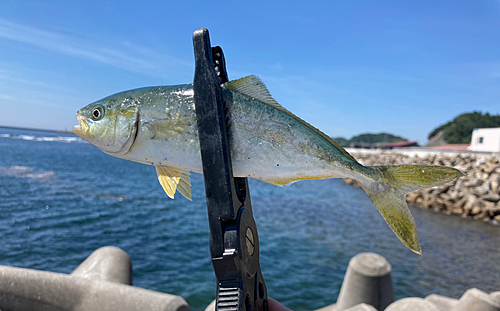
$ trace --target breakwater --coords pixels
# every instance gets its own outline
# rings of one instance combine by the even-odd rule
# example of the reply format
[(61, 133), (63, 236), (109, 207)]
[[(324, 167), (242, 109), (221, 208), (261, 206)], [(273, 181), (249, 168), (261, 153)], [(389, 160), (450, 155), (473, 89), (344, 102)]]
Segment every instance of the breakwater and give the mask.
[[(392, 152), (382, 152), (378, 153), (353, 153), (354, 157), (362, 164), (371, 166), (382, 165), (437, 165), (454, 167), (467, 174), (454, 181), (439, 187), (429, 188), (409, 193), (406, 197), (408, 204), (449, 214), (500, 224), (500, 159), (496, 157), (488, 157), (471, 154), (457, 154), (453, 155), (433, 154), (428, 154), (422, 157)], [(346, 177), (344, 183), (360, 187), (359, 183), (355, 180)]]

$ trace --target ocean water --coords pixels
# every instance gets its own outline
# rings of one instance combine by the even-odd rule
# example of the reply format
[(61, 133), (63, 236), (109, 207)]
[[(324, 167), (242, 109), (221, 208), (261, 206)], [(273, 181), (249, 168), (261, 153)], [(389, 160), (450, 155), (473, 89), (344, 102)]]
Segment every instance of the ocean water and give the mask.
[[(120, 247), (130, 255), (134, 263), (134, 286), (183, 296), (194, 310), (202, 310), (215, 298), (215, 280), (209, 254), (208, 235), (209, 231), (202, 175), (192, 174), (193, 202), (179, 196), (174, 200), (167, 198), (157, 180), (153, 167), (113, 158), (75, 136), (47, 132), (0, 129), (0, 264), (19, 267), (65, 273), (69, 273), (97, 248), (109, 245)], [(251, 180), (250, 188), (254, 213), (259, 231), (262, 270), (270, 296), (297, 310), (314, 309), (335, 303), (349, 259), (360, 252), (375, 252), (387, 258), (393, 269), (392, 275), (396, 299), (412, 296), (423, 297), (433, 293), (458, 298), (469, 288), (475, 287), (487, 292), (500, 290), (500, 227), (493, 225), (413, 208), (424, 256), (415, 255), (400, 243), (362, 190), (344, 184), (338, 179), (318, 181), (304, 181), (282, 188)]]

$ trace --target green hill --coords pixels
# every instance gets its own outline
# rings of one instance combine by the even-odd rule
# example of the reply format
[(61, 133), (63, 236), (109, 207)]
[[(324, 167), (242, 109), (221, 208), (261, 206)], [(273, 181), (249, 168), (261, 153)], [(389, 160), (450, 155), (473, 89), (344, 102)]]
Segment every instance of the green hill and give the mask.
[(500, 127), (500, 115), (491, 115), (488, 113), (484, 114), (476, 111), (471, 113), (465, 113), (458, 116), (451, 121), (436, 128), (429, 134), (428, 139), (430, 140), (435, 137), (441, 132), (442, 138), (446, 143), (453, 144), (470, 144), (472, 132), (474, 128), (485, 128)]
[(349, 140), (342, 137), (336, 137), (338, 138), (333, 138), (337, 143), (343, 147), (349, 147), (350, 143)]
[(387, 133), (380, 133), (376, 134), (370, 133), (361, 134), (353, 137), (349, 140), (342, 137), (332, 138), (343, 147), (349, 147), (351, 143), (368, 143), (370, 144), (383, 142), (390, 143), (392, 142), (407, 141), (407, 139)]

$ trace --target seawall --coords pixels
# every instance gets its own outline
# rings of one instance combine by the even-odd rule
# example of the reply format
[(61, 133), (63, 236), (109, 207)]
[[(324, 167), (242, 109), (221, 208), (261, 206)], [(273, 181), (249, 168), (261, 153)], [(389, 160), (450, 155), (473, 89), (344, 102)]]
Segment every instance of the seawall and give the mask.
[[(362, 151), (350, 148), (349, 152), (362, 164), (371, 166), (380, 165), (442, 165), (456, 168), (467, 174), (454, 181), (439, 187), (429, 188), (410, 193), (406, 197), (408, 204), (449, 214), (500, 224), (500, 158), (484, 153), (451, 152), (433, 153), (423, 150), (409, 151)], [(360, 187), (356, 180), (346, 178), (344, 183)]]

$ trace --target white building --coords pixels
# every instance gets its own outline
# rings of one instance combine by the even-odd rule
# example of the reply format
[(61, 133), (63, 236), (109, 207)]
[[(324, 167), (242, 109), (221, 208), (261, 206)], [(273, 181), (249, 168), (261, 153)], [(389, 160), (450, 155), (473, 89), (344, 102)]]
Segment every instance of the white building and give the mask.
[(482, 129), (474, 129), (472, 133), (471, 146), (469, 147), (472, 151), (495, 152), (500, 152), (500, 128), (484, 128)]

